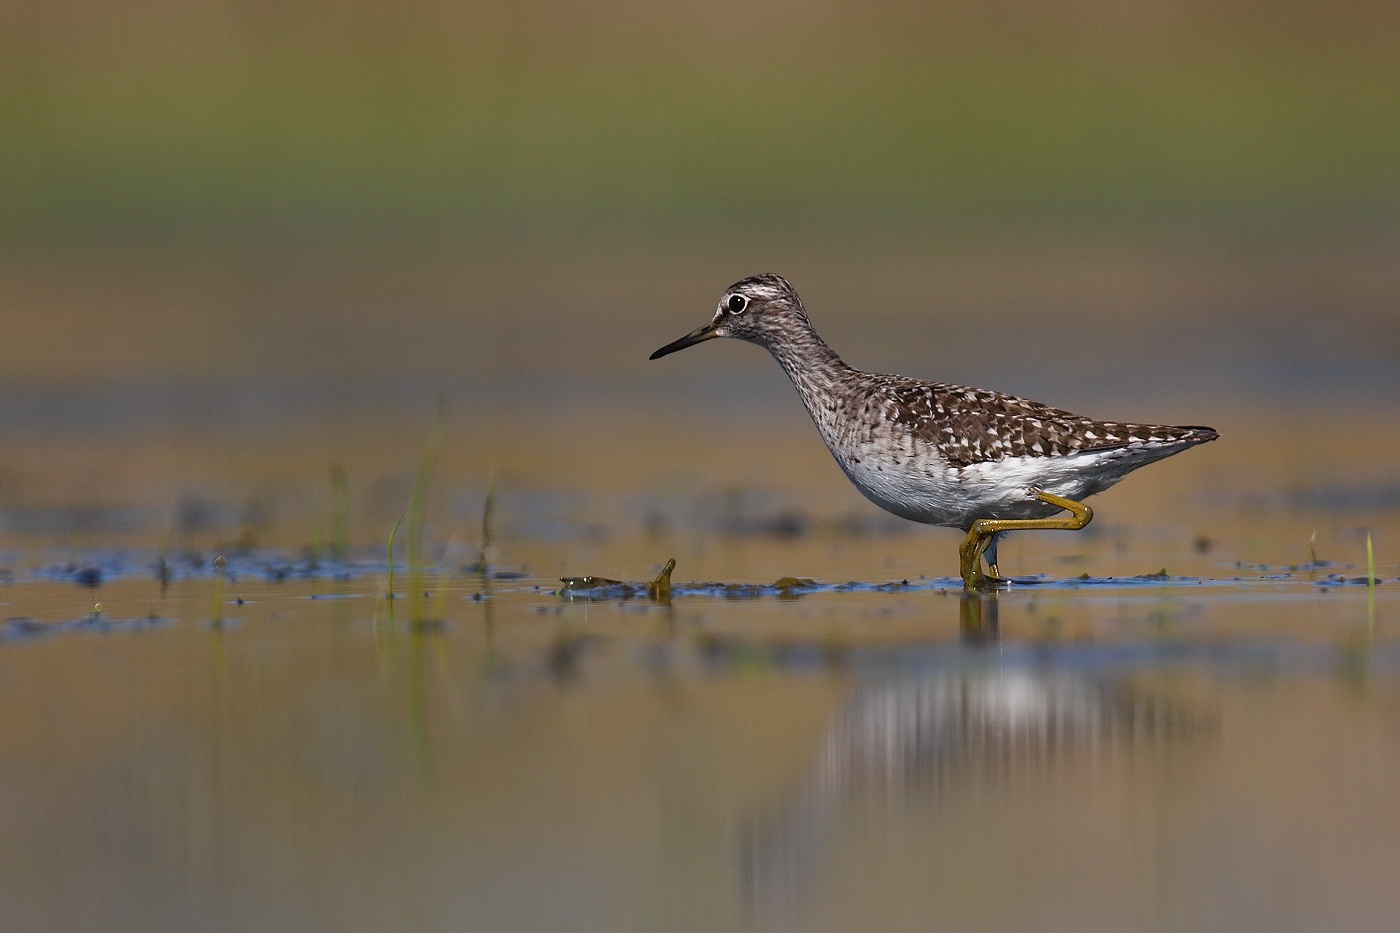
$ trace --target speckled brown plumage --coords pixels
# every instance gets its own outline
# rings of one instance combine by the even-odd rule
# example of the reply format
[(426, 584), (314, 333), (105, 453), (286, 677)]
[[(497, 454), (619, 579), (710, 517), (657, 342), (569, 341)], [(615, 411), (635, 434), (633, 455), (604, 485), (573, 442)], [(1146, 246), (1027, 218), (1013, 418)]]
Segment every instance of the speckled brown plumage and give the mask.
[(1201, 443), (1216, 438), (1216, 432), (1206, 427), (1149, 425), (1096, 420), (1030, 400), (986, 390), (880, 374), (863, 374), (845, 408), (848, 417), (870, 435), (889, 425), (902, 425), (918, 443), (934, 446), (947, 462), (958, 467), (1010, 457), (1054, 457), (1082, 451), (1105, 450), (1135, 446), (1172, 446), (1183, 443)]
[(743, 279), (726, 290), (710, 323), (652, 354), (653, 359), (714, 337), (734, 337), (765, 347), (791, 379), (834, 458), (861, 492), (881, 507), (912, 520), (967, 529), (979, 519), (1040, 519), (1060, 511), (1035, 495), (1040, 490), (1075, 502), (1108, 488), (1134, 469), (1218, 437), (1209, 427), (1153, 425), (1093, 419), (1025, 399), (986, 390), (866, 372), (850, 367), (817, 335), (794, 288), (779, 275), (765, 274)]

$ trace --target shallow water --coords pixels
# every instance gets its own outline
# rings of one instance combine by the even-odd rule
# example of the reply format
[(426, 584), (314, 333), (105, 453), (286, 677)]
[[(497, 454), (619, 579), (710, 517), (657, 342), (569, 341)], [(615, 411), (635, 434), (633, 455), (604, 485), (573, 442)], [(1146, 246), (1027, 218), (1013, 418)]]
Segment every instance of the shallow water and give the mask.
[[(1105, 415), (1212, 423), (1223, 440), (1157, 465), (1092, 500), (1098, 517), (1083, 533), (1014, 534), (1000, 546), (1010, 590), (967, 600), (955, 580), (957, 533), (898, 521), (859, 498), (827, 455), (775, 367), (732, 346), (738, 362), (683, 361), (653, 384), (609, 368), (609, 394), (591, 395), (586, 380), (538, 398), (480, 391), (450, 409), (422, 533), (431, 567), (415, 610), (402, 527), (391, 603), (385, 538), (408, 504), (433, 418), (434, 392), (286, 405), (256, 379), (242, 396), (193, 397), (170, 388), (169, 408), (128, 419), (122, 393), (103, 389), (91, 423), (54, 415), (41, 398), (28, 418), (0, 417), (0, 710), (0, 929), (595, 930), (1288, 930), (1400, 928), (1394, 866), (1400, 853), (1400, 472), (1400, 435), (1385, 392), (1262, 405), (1206, 392), (1137, 401), (1062, 388), (1045, 400)], [(647, 598), (645, 583), (675, 558), (670, 601)], [(494, 472), (493, 534), (483, 557), (482, 512)], [(562, 592), (561, 576), (625, 582)], [(1364, 585), (1369, 533), (1380, 585)], [(674, 337), (669, 324), (629, 359)]]
[[(1400, 765), (1400, 567), (1384, 562), (1374, 591), (1343, 567), (1237, 567), (1217, 554), (1167, 553), (1173, 574), (1080, 578), (1079, 567), (1154, 563), (1163, 549), (1105, 537), (1027, 542), (1017, 559), (1049, 572), (994, 596), (965, 599), (948, 577), (889, 577), (779, 587), (692, 585), (682, 563), (670, 601), (563, 590), (556, 577), (503, 564), (490, 576), (450, 569), (426, 579), (440, 625), (409, 625), (410, 600), (386, 601), (383, 560), (309, 566), (298, 556), (253, 551), (229, 562), (216, 610), (212, 568), (175, 560), (164, 592), (147, 551), (79, 552), (77, 562), (12, 559), (0, 652), (0, 840), (6, 929), (932, 929), (1382, 929), (1400, 924), (1392, 871), (1400, 852), (1394, 779)], [(733, 560), (819, 570), (947, 556), (924, 540), (896, 534), (852, 543), (827, 533), (775, 539), (712, 538), (710, 548), (745, 553), (698, 561), (705, 570)], [(567, 562), (568, 546), (518, 540), (501, 549), (530, 567)], [(636, 564), (657, 541), (627, 538), (596, 551), (608, 565)], [(107, 568), (96, 589), (64, 576), (87, 563)]]

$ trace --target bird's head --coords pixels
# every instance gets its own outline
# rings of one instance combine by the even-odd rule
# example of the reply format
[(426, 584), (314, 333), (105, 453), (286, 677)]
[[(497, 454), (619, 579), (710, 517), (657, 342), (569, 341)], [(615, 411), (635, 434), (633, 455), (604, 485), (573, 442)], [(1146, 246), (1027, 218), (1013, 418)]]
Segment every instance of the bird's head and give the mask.
[(716, 337), (733, 337), (768, 347), (788, 336), (811, 328), (801, 301), (791, 285), (781, 276), (769, 272), (742, 279), (730, 286), (721, 297), (712, 320), (689, 334), (657, 350), (649, 358), (653, 360)]

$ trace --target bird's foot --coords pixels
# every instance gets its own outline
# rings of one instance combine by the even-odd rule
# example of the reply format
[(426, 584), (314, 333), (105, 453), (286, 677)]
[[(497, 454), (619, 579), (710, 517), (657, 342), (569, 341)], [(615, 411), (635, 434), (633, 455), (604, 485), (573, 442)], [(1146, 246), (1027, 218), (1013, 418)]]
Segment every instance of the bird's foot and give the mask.
[[(978, 592), (997, 589), (1008, 582), (1000, 578), (995, 555), (997, 533), (987, 520), (979, 520), (972, 527), (960, 548), (960, 573), (966, 592)], [(984, 554), (987, 558), (988, 571), (984, 573), (982, 566)]]
[(979, 572), (976, 576), (976, 582), (974, 586), (966, 589), (981, 592), (990, 592), (1009, 589), (1012, 584), (1012, 579), (1001, 577), (995, 567), (991, 567), (984, 572)]
[(970, 548), (967, 543), (960, 551), (961, 564), (960, 572), (965, 592), (986, 592), (1009, 587), (1011, 581), (1000, 576), (999, 569), (996, 564), (989, 564), (984, 572), (982, 567), (981, 552), (983, 548), (979, 541), (970, 541)]

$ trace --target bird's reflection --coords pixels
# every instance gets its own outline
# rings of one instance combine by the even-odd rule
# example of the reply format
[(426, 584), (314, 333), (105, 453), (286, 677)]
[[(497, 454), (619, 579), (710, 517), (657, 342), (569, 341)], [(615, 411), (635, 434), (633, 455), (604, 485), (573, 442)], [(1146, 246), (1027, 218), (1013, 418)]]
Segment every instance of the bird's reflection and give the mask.
[(995, 643), (1000, 637), (998, 598), (995, 592), (983, 594), (961, 594), (959, 599), (960, 635), (964, 644), (975, 645)]
[[(833, 718), (802, 780), (773, 814), (746, 827), (739, 844), (745, 899), (750, 909), (764, 915), (799, 905), (821, 861), (827, 834), (847, 806), (875, 799), (896, 807), (913, 795), (947, 781), (1032, 773), (1068, 756), (1102, 753), (1116, 746), (1164, 741), (1185, 731), (1194, 718), (1167, 697), (1151, 694), (1113, 677), (1046, 663), (1007, 663), (978, 651), (942, 669), (862, 686)], [(959, 607), (963, 643), (986, 646), (998, 638), (996, 595), (964, 596)]]

